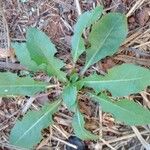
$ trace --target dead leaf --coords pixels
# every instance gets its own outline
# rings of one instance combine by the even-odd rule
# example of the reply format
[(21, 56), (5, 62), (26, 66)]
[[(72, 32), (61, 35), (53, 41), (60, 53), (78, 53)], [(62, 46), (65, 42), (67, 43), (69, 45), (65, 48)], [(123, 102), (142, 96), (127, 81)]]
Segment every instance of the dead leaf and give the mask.
[(87, 121), (86, 119), (85, 128), (91, 131), (96, 130), (99, 126), (98, 122), (93, 118), (92, 118), (88, 120)]
[(98, 69), (101, 74), (104, 74), (108, 72), (106, 71), (116, 65), (112, 58), (108, 58), (106, 59), (102, 62), (99, 62), (98, 65)]

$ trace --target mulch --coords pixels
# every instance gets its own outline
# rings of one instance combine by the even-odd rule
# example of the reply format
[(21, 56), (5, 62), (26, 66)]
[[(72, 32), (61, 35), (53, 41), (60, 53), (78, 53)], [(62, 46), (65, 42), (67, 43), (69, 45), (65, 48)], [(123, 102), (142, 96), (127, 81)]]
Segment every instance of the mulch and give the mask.
[[(67, 63), (66, 68), (68, 72), (72, 69), (71, 53), (70, 55), (71, 47), (71, 37), (73, 34), (73, 27), (77, 20), (78, 14), (74, 0), (25, 0), (28, 2), (21, 2), (18, 0), (2, 0), (4, 10), (4, 14), (9, 30), (9, 38), (7, 42), (25, 41), (26, 31), (28, 27), (35, 27), (40, 29), (46, 33), (57, 47), (58, 51), (57, 56), (65, 62)], [(126, 63), (132, 63), (150, 68), (150, 4), (149, 0), (145, 0), (143, 4), (142, 4), (130, 13), (137, 0), (85, 0), (80, 2), (80, 5), (82, 12), (87, 11), (98, 5), (102, 4), (106, 13), (109, 12), (120, 12), (128, 15), (129, 34), (126, 40), (120, 48), (117, 54), (111, 57), (107, 57), (88, 70), (86, 74), (89, 74), (95, 70), (104, 75), (110, 67), (111, 68), (117, 64)], [(86, 122), (85, 127), (92, 132), (102, 135), (102, 140), (97, 142), (89, 141), (84, 141), (90, 150), (98, 149), (109, 150), (111, 146), (118, 150), (129, 149), (138, 150), (143, 148), (143, 145), (139, 141), (137, 136), (130, 127), (120, 123), (116, 123), (114, 119), (110, 114), (102, 113), (98, 106), (87, 98), (83, 90), (83, 92), (79, 98), (80, 108), (81, 112), (84, 113)], [(63, 143), (73, 132), (71, 125), (72, 113), (68, 111), (66, 107), (62, 106), (59, 111), (54, 117), (55, 125), (43, 130), (43, 140), (38, 144), (37, 149), (65, 149), (66, 144)], [(27, 97), (18, 97), (6, 98), (0, 98), (0, 149), (9, 150), (18, 149), (8, 143), (10, 131), (14, 124), (17, 118), (21, 116), (19, 111), (25, 104), (28, 99)], [(0, 58), (0, 70), (3, 71), (10, 70), (8, 71), (18, 72), (24, 68), (14, 69), (23, 66), (18, 66), (16, 59), (11, 59), (5, 60), (5, 58)], [(42, 105), (42, 104), (45, 99), (48, 101), (58, 96), (60, 89), (55, 88), (47, 94), (44, 94), (34, 102), (30, 109), (34, 109)], [(150, 100), (150, 88), (148, 88), (141, 94), (132, 95), (128, 98), (132, 98), (150, 109), (149, 98)], [(150, 139), (149, 128), (143, 127), (137, 127), (141, 135), (150, 143)], [(79, 66), (83, 65), (84, 56), (82, 56), (77, 65)], [(42, 74), (37, 74), (35, 78), (47, 78), (46, 76)], [(11, 68), (6, 68), (5, 62), (8, 61), (13, 67)], [(59, 82), (54, 80), (55, 83)], [(5, 48), (5, 46), (0, 48)]]

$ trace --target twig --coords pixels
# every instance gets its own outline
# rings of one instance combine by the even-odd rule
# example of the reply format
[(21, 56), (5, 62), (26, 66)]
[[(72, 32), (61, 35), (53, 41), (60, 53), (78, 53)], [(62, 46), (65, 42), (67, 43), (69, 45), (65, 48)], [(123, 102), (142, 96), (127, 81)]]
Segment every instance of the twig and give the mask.
[[(117, 138), (107, 141), (107, 143), (111, 143), (118, 142), (122, 140), (126, 140), (126, 139), (135, 137), (137, 135), (134, 133), (132, 134), (131, 134)], [(142, 131), (141, 134), (145, 134), (149, 133), (149, 131)], [(101, 145), (105, 145), (103, 142)]]
[(4, 62), (0, 62), (0, 69), (5, 69), (18, 70), (28, 70), (23, 66), (21, 65), (16, 63)]
[(127, 48), (126, 51), (134, 52), (136, 55), (143, 56), (150, 57), (150, 52), (139, 49), (131, 47), (132, 48)]
[(143, 98), (144, 102), (147, 106), (149, 109), (150, 107), (150, 101), (149, 101), (146, 93), (144, 92), (142, 92), (140, 93)]
[(58, 131), (67, 139), (68, 139), (68, 135), (67, 135), (63, 132), (62, 132), (60, 128), (55, 125), (52, 126)]
[(78, 14), (80, 16), (82, 13), (80, 5), (79, 0), (75, 0), (75, 2)]
[(9, 56), (12, 61), (13, 63), (15, 60), (14, 56), (13, 51), (10, 47), (10, 41), (9, 30), (7, 21), (5, 17), (3, 8), (2, 3), (2, 1), (0, 1), (0, 20), (2, 23), (0, 27), (0, 33), (2, 37), (1, 38), (3, 39), (0, 39), (0, 48), (2, 48), (1, 57), (6, 58), (6, 62), (8, 59), (7, 59)]
[(150, 144), (147, 143), (141, 135), (137, 128), (134, 126), (132, 126), (132, 129), (141, 143), (146, 149), (146, 150), (150, 150)]
[(99, 139), (106, 145), (113, 150), (117, 150), (115, 148), (111, 146), (108, 142), (101, 138)]
[(33, 102), (36, 98), (37, 97), (30, 97), (27, 102), (23, 108), (21, 112), (22, 115), (26, 113), (27, 111), (31, 106)]
[(150, 44), (150, 41), (149, 41), (147, 42), (146, 42), (142, 44), (135, 46), (134, 47), (134, 48), (138, 48), (143, 46), (148, 45)]
[(5, 143), (0, 141), (0, 145), (1, 147), (5, 147), (6, 149), (6, 147), (10, 149), (17, 150), (27, 150), (29, 149), (19, 147), (17, 146), (12, 145), (8, 143)]
[(103, 123), (103, 118), (101, 117), (103, 117), (102, 113), (102, 109), (100, 105), (99, 107), (99, 128), (100, 128), (99, 132), (99, 136), (102, 138), (103, 134), (103, 130), (102, 127), (103, 129), (102, 121)]
[[(33, 97), (30, 97), (27, 101), (27, 102), (23, 108), (22, 107), (21, 113), (22, 115), (26, 113), (27, 111), (31, 106), (35, 99), (36, 99), (49, 94), (50, 93), (43, 93), (45, 94), (40, 94)], [(46, 87), (47, 89), (50, 88), (56, 87), (56, 85), (50, 85)]]
[(71, 147), (75, 149), (77, 149), (77, 146), (67, 142), (63, 140), (53, 136), (51, 138), (58, 141)]
[(128, 17), (132, 15), (132, 12), (133, 14), (135, 10), (143, 4), (145, 0), (138, 0), (129, 11), (126, 15)]
[(124, 55), (116, 55), (118, 56), (114, 57), (114, 59), (123, 61), (127, 63), (140, 64), (138, 65), (150, 66), (150, 60), (148, 59), (138, 58), (130, 56)]

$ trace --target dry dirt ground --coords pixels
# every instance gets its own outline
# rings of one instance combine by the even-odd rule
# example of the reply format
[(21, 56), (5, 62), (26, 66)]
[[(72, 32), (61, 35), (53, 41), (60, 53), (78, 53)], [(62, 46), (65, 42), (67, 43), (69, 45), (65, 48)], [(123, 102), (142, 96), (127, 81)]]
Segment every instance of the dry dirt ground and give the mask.
[[(18, 65), (16, 60), (10, 51), (10, 41), (25, 41), (26, 29), (31, 26), (38, 28), (47, 33), (51, 39), (56, 45), (58, 50), (57, 56), (67, 62), (67, 66), (66, 67), (68, 72), (72, 67), (72, 63), (70, 59), (70, 40), (73, 33), (73, 27), (78, 17), (80, 8), (83, 12), (91, 9), (98, 5), (103, 5), (106, 13), (116, 11), (126, 14), (128, 18), (129, 33), (127, 38), (123, 45), (115, 56), (106, 58), (102, 61), (97, 63), (94, 68), (89, 69), (87, 73), (91, 72), (95, 69), (101, 73), (106, 72), (108, 68), (110, 68), (119, 63), (127, 62), (144, 66), (148, 68), (150, 67), (150, 0), (81, 0), (79, 9), (76, 4), (80, 1), (74, 0), (26, 0), (26, 2), (21, 2), (21, 0), (2, 0), (1, 2), (3, 9), (2, 13), (0, 9), (0, 49), (1, 47), (0, 56), (0, 70), (5, 71), (10, 70), (14, 72), (18, 72), (23, 69)], [(80, 109), (85, 115), (86, 122), (85, 127), (89, 130), (102, 136), (98, 142), (88, 141), (84, 141), (87, 146), (86, 149), (95, 150), (127, 150), (143, 150), (147, 143), (150, 143), (150, 127), (148, 126), (131, 127), (115, 122), (114, 118), (109, 114), (102, 112), (100, 108), (83, 95), (84, 96), (80, 96)], [(52, 149), (62, 150), (66, 148), (64, 147), (69, 144), (66, 140), (70, 135), (73, 135), (73, 131), (71, 126), (72, 114), (67, 110), (65, 106), (62, 106), (54, 118), (55, 123), (53, 126), (49, 127), (43, 131), (43, 140), (37, 145), (37, 149), (45, 150)], [(19, 149), (9, 144), (8, 139), (10, 131), (18, 117), (20, 117), (20, 112), (30, 98), (26, 97), (14, 97), (8, 98), (4, 97), (0, 99), (0, 149), (8, 150)], [(42, 94), (34, 101), (29, 109), (33, 110), (42, 105), (43, 101), (50, 101), (58, 95), (61, 89), (59, 88), (55, 88), (47, 93)], [(128, 97), (137, 101), (146, 107), (150, 108), (150, 90), (148, 87), (146, 90), (138, 94)], [(49, 80), (48, 77), (41, 73), (38, 73), (35, 78)], [(82, 64), (82, 60), (79, 60), (78, 66)], [(6, 59), (5, 56), (9, 56), (11, 57)], [(9, 65), (6, 65), (6, 60)], [(54, 82), (58, 85), (57, 81)]]

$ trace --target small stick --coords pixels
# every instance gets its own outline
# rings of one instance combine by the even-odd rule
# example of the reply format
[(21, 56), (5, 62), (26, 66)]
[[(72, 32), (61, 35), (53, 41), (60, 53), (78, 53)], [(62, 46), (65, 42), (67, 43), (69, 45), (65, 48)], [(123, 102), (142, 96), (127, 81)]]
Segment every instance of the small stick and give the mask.
[(62, 143), (67, 145), (75, 149), (77, 149), (77, 146), (63, 140), (53, 136), (51, 138)]
[(14, 145), (8, 144), (10, 143), (5, 143), (1, 141), (0, 142), (0, 146), (3, 147), (16, 150), (27, 150), (29, 149), (19, 147)]
[(141, 143), (146, 149), (146, 150), (150, 150), (150, 143), (149, 145), (141, 135), (137, 128), (134, 126), (132, 126), (132, 129)]
[[(30, 97), (27, 101), (27, 102), (23, 108), (22, 107), (21, 113), (22, 115), (26, 113), (27, 111), (31, 106), (35, 99), (36, 99), (49, 94), (50, 93), (45, 93), (47, 94), (40, 94), (33, 97)], [(52, 88), (57, 86), (55, 85), (51, 85), (46, 88)]]
[(23, 66), (21, 65), (16, 63), (4, 62), (0, 62), (0, 69), (5, 69), (18, 70), (28, 70)]
[(66, 135), (63, 131), (62, 132), (60, 128), (55, 125), (52, 126), (58, 131), (67, 139), (68, 139), (68, 135)]
[(132, 15), (132, 12), (133, 14), (135, 10), (143, 4), (145, 0), (138, 0), (129, 11), (126, 15), (126, 17), (128, 17)]
[(75, 0), (77, 10), (79, 17), (82, 13), (80, 5), (79, 0)]
[[(134, 133), (132, 134), (126, 135), (121, 137), (110, 140), (107, 141), (107, 143), (111, 143), (118, 142), (122, 140), (126, 140), (126, 139), (135, 137), (137, 135)], [(145, 134), (149, 133), (149, 131), (142, 131), (141, 134)], [(105, 145), (103, 142), (101, 145)]]
[(21, 112), (22, 115), (24, 115), (30, 107), (35, 99), (37, 98), (35, 97), (30, 97), (27, 102), (23, 108)]
[(143, 46), (148, 45), (150, 44), (150, 41), (146, 42), (136, 46), (134, 46), (134, 48), (138, 48)]
[(99, 139), (106, 145), (113, 150), (117, 150), (115, 148), (111, 146), (108, 142), (101, 138)]
[(114, 59), (126, 62), (127, 63), (131, 63), (140, 65), (149, 66), (150, 66), (150, 60), (148, 59), (138, 58), (130, 56), (124, 55), (116, 55), (118, 56), (114, 57)]
[(149, 109), (150, 107), (150, 101), (149, 101), (146, 93), (144, 92), (142, 92), (140, 93), (143, 98), (144, 102)]
[(99, 129), (100, 127), (99, 134), (99, 135), (102, 139), (103, 133), (103, 125), (102, 124), (103, 120), (102, 116), (103, 117), (102, 113), (102, 109), (100, 105), (99, 108)]

